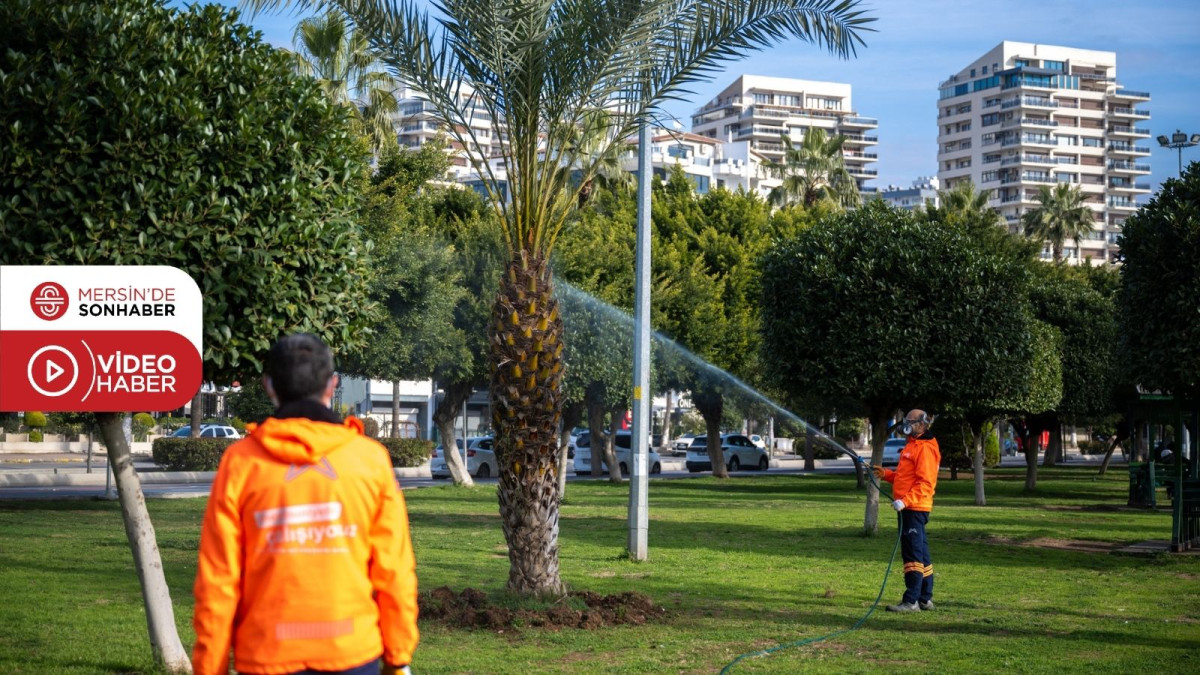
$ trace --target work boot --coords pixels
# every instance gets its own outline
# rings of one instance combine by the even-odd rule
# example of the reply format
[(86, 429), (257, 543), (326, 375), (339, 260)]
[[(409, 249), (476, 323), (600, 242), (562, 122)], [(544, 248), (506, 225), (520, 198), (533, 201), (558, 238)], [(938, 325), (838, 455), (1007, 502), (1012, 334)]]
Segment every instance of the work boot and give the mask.
[(886, 611), (891, 612), (917, 612), (921, 610), (917, 602), (906, 603), (902, 602), (898, 604), (886, 606)]
[(920, 610), (925, 611), (930, 611), (935, 609), (935, 606), (931, 599), (930, 601), (922, 601), (918, 603)]

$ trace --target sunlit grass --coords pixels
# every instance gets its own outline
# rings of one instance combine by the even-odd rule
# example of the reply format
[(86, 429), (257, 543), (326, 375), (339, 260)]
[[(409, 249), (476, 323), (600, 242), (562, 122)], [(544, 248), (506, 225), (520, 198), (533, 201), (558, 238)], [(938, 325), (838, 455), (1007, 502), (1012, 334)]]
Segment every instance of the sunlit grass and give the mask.
[[(650, 561), (637, 563), (625, 557), (627, 487), (600, 482), (570, 483), (560, 522), (562, 576), (571, 588), (610, 593), (637, 589), (671, 612), (663, 623), (589, 631), (532, 629), (465, 631), (426, 621), (414, 668), (424, 672), (715, 672), (739, 654), (849, 627), (865, 613), (878, 591), (894, 540), (894, 516), (882, 513), (880, 537), (860, 536), (864, 496), (848, 476), (764, 476), (721, 481), (705, 478), (654, 481), (651, 485)], [(878, 612), (859, 630), (831, 641), (739, 663), (738, 672), (925, 670), (939, 672), (978, 672), (1002, 669), (1026, 672), (1190, 672), (1200, 666), (1200, 556), (1146, 558), (1046, 548), (1075, 542), (1098, 550), (1169, 535), (1170, 513), (1125, 510), (1126, 480), (1120, 472), (1098, 479), (1091, 468), (1043, 470), (1039, 494), (1024, 494), (1021, 470), (998, 470), (987, 484), (989, 507), (974, 507), (972, 482), (942, 480), (929, 528), (936, 576), (936, 612), (899, 616)], [(0, 502), (0, 672), (56, 673), (149, 672), (151, 665), (139, 590), (116, 504), (102, 501)], [(493, 594), (503, 590), (509, 567), (493, 489), (441, 487), (407, 491), (422, 588), (471, 586)], [(184, 642), (190, 644), (191, 587), (203, 500), (152, 500), (150, 504)], [(884, 598), (893, 603), (901, 593), (902, 577), (895, 569)]]

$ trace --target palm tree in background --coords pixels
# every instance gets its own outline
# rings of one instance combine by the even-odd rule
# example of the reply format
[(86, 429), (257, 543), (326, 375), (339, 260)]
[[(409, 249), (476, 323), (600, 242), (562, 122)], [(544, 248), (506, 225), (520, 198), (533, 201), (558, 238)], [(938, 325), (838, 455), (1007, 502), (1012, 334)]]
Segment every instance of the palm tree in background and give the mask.
[(989, 225), (1002, 225), (1002, 219), (999, 213), (988, 205), (992, 190), (983, 190), (977, 191), (973, 181), (968, 180), (957, 183), (952, 189), (939, 192), (940, 205), (932, 208), (940, 210), (952, 219), (965, 222), (973, 222)]
[(823, 128), (811, 127), (806, 130), (800, 145), (796, 146), (788, 135), (781, 135), (784, 146), (784, 157), (782, 161), (764, 164), (768, 175), (781, 180), (781, 185), (771, 190), (768, 199), (773, 206), (799, 202), (809, 209), (820, 201), (828, 201), (842, 207), (856, 206), (860, 200), (856, 181), (845, 167), (842, 147), (847, 137), (840, 135), (829, 136)]
[(1034, 198), (1040, 205), (1022, 215), (1025, 235), (1034, 239), (1047, 241), (1051, 244), (1054, 261), (1059, 264), (1062, 260), (1063, 243), (1068, 239), (1078, 240), (1093, 230), (1094, 222), (1093, 211), (1084, 203), (1085, 197), (1080, 187), (1060, 182), (1053, 189), (1044, 185), (1039, 187), (1039, 193)]
[[(562, 226), (609, 154), (621, 152), (625, 143), (666, 101), (683, 96), (688, 85), (709, 80), (725, 62), (794, 37), (847, 57), (854, 53), (868, 22), (854, 0), (444, 0), (434, 3), (434, 16), (415, 0), (315, 0), (290, 3), (312, 7), (340, 6), (380, 53), (393, 74), (425, 95), (453, 138), (463, 147), (485, 147), (469, 123), (471, 107), (483, 108), (494, 120), (506, 120), (509, 143), (492, 162), (470, 155), (499, 218), (508, 259), (490, 321), (491, 407), (499, 470), (498, 500), (510, 559), (509, 589), (518, 593), (562, 595), (558, 558), (557, 429), (561, 419), (562, 327), (549, 261)], [(580, 130), (598, 108), (607, 111), (607, 142), (597, 149), (578, 142)], [(257, 8), (287, 4), (286, 0), (246, 0)]]
[(372, 49), (365, 35), (351, 26), (342, 12), (332, 9), (319, 16), (304, 19), (297, 25), (293, 38), (294, 51), (290, 52), (297, 72), (316, 78), (331, 100), (352, 108), (363, 133), (369, 137), (373, 151), (377, 153), (398, 146), (393, 118), (399, 109), (396, 92), (400, 84), (382, 68), (378, 52)]

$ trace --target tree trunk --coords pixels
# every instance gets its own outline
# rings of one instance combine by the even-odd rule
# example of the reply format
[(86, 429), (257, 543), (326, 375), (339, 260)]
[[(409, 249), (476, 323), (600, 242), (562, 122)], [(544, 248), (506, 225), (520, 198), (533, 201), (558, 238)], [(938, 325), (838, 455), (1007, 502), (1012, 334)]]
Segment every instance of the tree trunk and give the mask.
[(974, 448), (973, 457), (973, 467), (975, 486), (975, 504), (979, 506), (986, 505), (984, 474), (984, 442), (982, 424), (977, 425), (972, 424), (970, 429)]
[(604, 421), (605, 410), (603, 404), (597, 401), (592, 400), (590, 395), (587, 405), (589, 435), (590, 469), (590, 475), (594, 478), (599, 478), (602, 474), (601, 461), (608, 438), (608, 431)]
[(706, 425), (706, 435), (707, 449), (712, 467), (712, 475), (717, 478), (728, 478), (729, 474), (725, 463), (721, 439), (721, 424), (723, 412), (723, 395), (717, 392), (698, 391), (693, 393), (693, 403), (701, 413)]
[(559, 472), (557, 478), (558, 493), (560, 504), (565, 497), (566, 479), (568, 471), (570, 437), (574, 428), (579, 425), (584, 415), (585, 407), (582, 402), (574, 402), (564, 407), (561, 425), (559, 443), (561, 455), (559, 459)]
[(202, 385), (195, 395), (192, 400), (190, 414), (190, 437), (197, 438), (200, 436), (202, 415)]
[(153, 526), (149, 516), (138, 476), (133, 466), (128, 439), (122, 428), (122, 413), (97, 413), (97, 422), (114, 475), (125, 528), (142, 591), (153, 657), (162, 668), (173, 673), (191, 673), (190, 656), (181, 643), (176, 626), (169, 590), (166, 582)]
[(1038, 461), (1038, 450), (1037, 437), (1031, 434), (1024, 444), (1024, 451), (1026, 458), (1026, 473), (1025, 490), (1031, 492), (1036, 490)]
[(1125, 450), (1126, 442), (1130, 435), (1130, 426), (1126, 421), (1122, 420), (1116, 425), (1116, 429), (1107, 447), (1103, 461), (1099, 471), (1099, 475), (1105, 474), (1117, 444), (1122, 446), (1123, 454), (1127, 454)]
[[(872, 450), (870, 463), (875, 466), (882, 466), (884, 446), (888, 436), (888, 424), (891, 414), (890, 408), (880, 407), (871, 410), (869, 417), (872, 425)], [(878, 531), (878, 511), (880, 499), (880, 491), (876, 488), (875, 480), (867, 481), (866, 489), (867, 495), (864, 518), (864, 536), (875, 536)]]
[[(459, 412), (473, 390), (470, 382), (455, 382), (444, 386), (444, 395), (434, 412), (433, 418), (442, 439), (442, 444), (448, 469), (455, 484), (470, 487), (474, 484), (455, 442), (455, 423)], [(464, 449), (468, 439), (464, 433)]]
[(672, 437), (671, 429), (672, 399), (672, 391), (668, 390), (665, 396), (665, 402), (663, 423), (662, 442), (660, 449), (660, 453), (666, 453), (671, 449)]
[(510, 559), (508, 589), (519, 594), (561, 597), (566, 593), (559, 574), (558, 548), (559, 517), (556, 471), (560, 461), (557, 433), (561, 420), (562, 322), (557, 301), (553, 295), (552, 274), (547, 260), (518, 251), (503, 272), (489, 327), (491, 377), (490, 396), (499, 468), (498, 503)]
[(610, 483), (623, 483), (622, 473), (616, 456), (614, 444), (617, 433), (620, 427), (622, 415), (625, 409), (624, 407), (615, 407), (609, 409), (609, 431), (603, 444), (604, 452), (604, 462), (607, 467)]
[(812, 430), (812, 426), (805, 422), (804, 427), (804, 471), (816, 471), (817, 465), (814, 456), (814, 448), (812, 448), (816, 442), (816, 435)]
[(1061, 446), (1061, 427), (1057, 416), (1051, 418), (1051, 422), (1048, 426), (1049, 434), (1049, 440), (1045, 452), (1043, 460), (1043, 466), (1048, 467), (1056, 466), (1060, 458)]
[(398, 380), (392, 382), (392, 393), (390, 435), (391, 438), (400, 438), (399, 429), (400, 395), (401, 382)]

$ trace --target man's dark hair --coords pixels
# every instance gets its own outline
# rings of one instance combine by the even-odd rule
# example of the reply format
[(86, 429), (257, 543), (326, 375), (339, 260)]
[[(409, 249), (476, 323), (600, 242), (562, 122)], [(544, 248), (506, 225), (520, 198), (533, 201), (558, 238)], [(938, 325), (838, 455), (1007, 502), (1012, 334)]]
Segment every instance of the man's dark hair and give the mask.
[(299, 333), (281, 337), (272, 347), (269, 353), (266, 374), (270, 377), (273, 388), (280, 404), (311, 398), (316, 398), (321, 395), (333, 373), (333, 358), (331, 350), (323, 341), (314, 335), (306, 333)]

